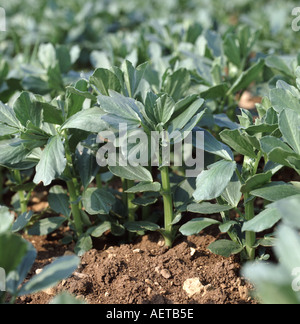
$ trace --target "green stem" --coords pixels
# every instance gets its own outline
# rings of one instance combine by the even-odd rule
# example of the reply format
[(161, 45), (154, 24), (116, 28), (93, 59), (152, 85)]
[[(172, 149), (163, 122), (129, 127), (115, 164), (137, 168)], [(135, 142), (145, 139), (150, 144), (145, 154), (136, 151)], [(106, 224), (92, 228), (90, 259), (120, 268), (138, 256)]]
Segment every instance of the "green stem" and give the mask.
[[(128, 220), (133, 222), (135, 221), (135, 217), (136, 205), (135, 206), (132, 202), (135, 198), (135, 194), (133, 193), (128, 193), (127, 196), (128, 215)], [(130, 180), (127, 180), (127, 188), (129, 189), (133, 187), (134, 185), (134, 181)]]
[(100, 189), (103, 187), (102, 182), (101, 175), (99, 172), (96, 177), (96, 180), (97, 188)]
[(173, 243), (173, 228), (172, 223), (174, 219), (173, 199), (172, 194), (170, 182), (169, 172), (169, 168), (165, 166), (161, 168), (162, 189), (162, 193), (164, 205), (164, 218), (165, 226), (164, 233), (165, 243), (167, 247), (172, 247)]
[[(255, 256), (255, 248), (253, 247), (256, 241), (256, 232), (246, 231), (245, 234), (246, 251), (250, 260), (254, 260)], [(254, 210), (254, 201), (253, 199), (249, 201), (250, 196), (249, 192), (244, 195), (245, 203), (245, 217), (246, 221), (249, 221), (253, 219), (255, 215)]]
[(65, 133), (65, 151), (67, 162), (67, 166), (65, 171), (66, 175), (69, 179), (67, 182), (68, 191), (70, 196), (71, 208), (73, 218), (76, 230), (77, 235), (80, 236), (83, 232), (83, 226), (81, 218), (81, 203), (78, 198), (79, 198), (79, 187), (77, 179), (74, 174), (73, 165), (72, 155), (71, 154), (68, 142), (68, 136), (66, 131)]
[[(22, 214), (27, 212), (27, 202), (24, 191), (20, 190), (18, 192), (20, 203), (21, 210)], [(21, 185), (22, 184), (22, 180), (21, 173), (19, 170), (14, 170), (14, 177), (17, 184), (17, 185)]]

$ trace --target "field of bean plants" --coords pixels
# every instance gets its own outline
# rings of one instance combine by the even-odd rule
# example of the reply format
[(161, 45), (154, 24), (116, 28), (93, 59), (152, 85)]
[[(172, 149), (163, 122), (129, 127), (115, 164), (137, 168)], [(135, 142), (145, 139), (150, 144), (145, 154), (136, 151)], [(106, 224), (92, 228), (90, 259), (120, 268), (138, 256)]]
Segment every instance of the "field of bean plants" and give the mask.
[(300, 8), (298, 1), (192, 0), (139, 1), (135, 0), (27, 0), (0, 0), (0, 304), (161, 304), (300, 304)]

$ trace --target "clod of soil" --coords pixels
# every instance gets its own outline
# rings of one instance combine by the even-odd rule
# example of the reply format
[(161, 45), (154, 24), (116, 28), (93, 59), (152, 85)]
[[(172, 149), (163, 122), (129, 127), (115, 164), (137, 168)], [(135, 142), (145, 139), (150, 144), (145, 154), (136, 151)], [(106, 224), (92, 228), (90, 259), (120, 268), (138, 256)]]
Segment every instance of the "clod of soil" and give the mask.
[[(207, 246), (217, 238), (206, 233), (202, 235), (181, 238), (172, 249), (167, 249), (159, 245), (160, 236), (156, 234), (150, 234), (137, 239), (135, 243), (118, 246), (111, 245), (99, 250), (94, 249), (88, 252), (82, 257), (79, 269), (68, 279), (61, 282), (58, 286), (51, 290), (52, 296), (48, 291), (20, 298), (18, 303), (44, 304), (49, 302), (53, 296), (64, 289), (91, 304), (246, 304), (252, 304), (257, 302), (249, 297), (249, 292), (251, 288), (239, 274), (241, 266), (234, 257), (226, 259), (211, 253), (207, 250)], [(190, 279), (199, 285), (199, 290), (189, 294), (185, 289)], [(49, 256), (45, 255), (44, 251), (40, 251), (37, 262), (40, 269), (42, 260), (49, 264)], [(36, 237), (30, 239), (36, 242)], [(66, 253), (61, 248), (60, 253)]]

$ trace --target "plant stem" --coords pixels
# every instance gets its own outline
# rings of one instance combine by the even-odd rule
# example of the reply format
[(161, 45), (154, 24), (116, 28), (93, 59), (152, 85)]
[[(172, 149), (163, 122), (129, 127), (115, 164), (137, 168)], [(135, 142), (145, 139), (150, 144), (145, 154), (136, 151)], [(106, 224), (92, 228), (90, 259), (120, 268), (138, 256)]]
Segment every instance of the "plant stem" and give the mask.
[(171, 189), (169, 173), (169, 167), (165, 166), (161, 168), (162, 189), (162, 193), (164, 205), (164, 216), (165, 228), (164, 233), (165, 243), (167, 247), (172, 247), (173, 243), (173, 228), (172, 223), (174, 219), (173, 199)]
[[(132, 202), (135, 198), (135, 194), (133, 193), (127, 193), (127, 197), (128, 215), (128, 220), (134, 222), (135, 220), (135, 213), (136, 207)], [(134, 185), (134, 181), (130, 180), (127, 180), (127, 188), (129, 189), (133, 187)]]
[(100, 189), (102, 188), (102, 182), (101, 175), (99, 172), (96, 177), (96, 180), (97, 188)]
[[(27, 202), (26, 200), (24, 191), (21, 190), (19, 191), (18, 192), (20, 202), (20, 206), (22, 214), (27, 212)], [(14, 174), (15, 180), (18, 186), (22, 184), (22, 180), (21, 173), (19, 170), (14, 170)]]
[(71, 154), (68, 142), (68, 136), (66, 131), (65, 134), (65, 151), (67, 162), (67, 166), (65, 171), (66, 175), (69, 179), (67, 182), (67, 185), (70, 197), (71, 209), (74, 222), (76, 230), (77, 236), (80, 236), (83, 232), (83, 226), (81, 218), (81, 203), (78, 198), (79, 198), (79, 195), (78, 182), (75, 176), (74, 177), (73, 164), (72, 156)]
[[(256, 241), (256, 232), (246, 231), (245, 234), (246, 251), (250, 260), (254, 260), (255, 256), (255, 248), (253, 247)], [(246, 193), (244, 197), (246, 203), (245, 204), (245, 217), (246, 221), (249, 221), (253, 219), (255, 215), (254, 210), (254, 201), (253, 199), (249, 201), (250, 195), (249, 193)]]

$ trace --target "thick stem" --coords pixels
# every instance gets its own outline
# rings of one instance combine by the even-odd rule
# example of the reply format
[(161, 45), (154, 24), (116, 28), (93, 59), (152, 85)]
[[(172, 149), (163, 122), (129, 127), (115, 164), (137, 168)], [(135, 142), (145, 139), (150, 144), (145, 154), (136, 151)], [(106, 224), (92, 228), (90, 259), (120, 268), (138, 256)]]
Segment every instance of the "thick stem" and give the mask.
[[(256, 232), (246, 231), (245, 234), (246, 251), (250, 260), (254, 260), (255, 256), (255, 248), (253, 247), (256, 241)], [(244, 198), (246, 202), (245, 205), (245, 217), (246, 221), (249, 221), (253, 219), (255, 215), (254, 210), (254, 200), (246, 201), (250, 199), (250, 195), (247, 193)]]
[(102, 184), (101, 174), (99, 172), (96, 177), (96, 180), (97, 188), (100, 189), (103, 187)]
[[(128, 215), (128, 220), (134, 222), (135, 220), (135, 215), (136, 207), (132, 202), (135, 198), (135, 194), (133, 193), (128, 193), (127, 196)], [(127, 188), (129, 189), (133, 187), (134, 185), (134, 181), (130, 180), (127, 180)]]
[(71, 207), (72, 214), (76, 230), (78, 236), (80, 236), (81, 235), (83, 231), (83, 227), (81, 217), (80, 206), (79, 202), (77, 202), (78, 199), (75, 185), (74, 184), (73, 179), (67, 181), (67, 185), (70, 197)]
[[(27, 202), (24, 191), (20, 190), (18, 192), (20, 203), (21, 210), (22, 214), (27, 212)], [(22, 184), (22, 179), (21, 174), (19, 170), (14, 170), (14, 174), (15, 180), (18, 186)]]
[(67, 166), (65, 171), (66, 175), (69, 179), (67, 182), (68, 191), (70, 196), (71, 209), (77, 235), (80, 236), (83, 232), (83, 224), (81, 218), (81, 203), (82, 202), (78, 201), (79, 195), (79, 189), (78, 182), (74, 174), (72, 157), (69, 146), (67, 131), (65, 134), (65, 151), (67, 162)]
[(172, 247), (173, 243), (173, 228), (172, 223), (174, 219), (173, 199), (172, 194), (170, 182), (169, 172), (169, 168), (165, 166), (161, 168), (162, 189), (162, 193), (164, 205), (164, 217), (165, 227), (164, 231), (165, 243), (167, 247)]

